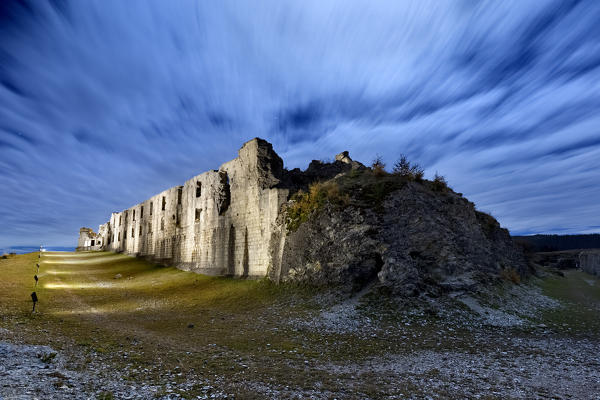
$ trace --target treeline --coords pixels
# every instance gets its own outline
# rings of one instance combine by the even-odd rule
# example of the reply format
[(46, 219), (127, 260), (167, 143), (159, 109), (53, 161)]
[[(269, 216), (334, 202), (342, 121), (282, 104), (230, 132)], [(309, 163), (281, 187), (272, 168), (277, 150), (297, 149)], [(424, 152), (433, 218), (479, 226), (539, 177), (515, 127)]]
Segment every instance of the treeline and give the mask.
[(576, 249), (600, 248), (600, 234), (565, 235), (549, 235), (537, 234), (539, 235), (525, 236), (513, 236), (513, 238), (516, 242), (524, 244), (531, 248), (532, 251), (542, 252), (545, 251), (558, 251)]

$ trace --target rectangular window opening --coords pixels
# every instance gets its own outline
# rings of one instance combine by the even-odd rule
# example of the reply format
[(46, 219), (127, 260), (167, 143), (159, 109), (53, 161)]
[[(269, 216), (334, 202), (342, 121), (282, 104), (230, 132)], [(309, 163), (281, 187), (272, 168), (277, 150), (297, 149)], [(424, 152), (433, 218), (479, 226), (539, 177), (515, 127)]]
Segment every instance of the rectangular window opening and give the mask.
[(182, 189), (184, 188), (180, 187), (178, 189), (178, 195), (177, 204), (180, 205), (182, 204)]
[(162, 198), (162, 210), (164, 211), (166, 208), (166, 198), (164, 195)]
[(200, 181), (197, 181), (196, 194), (196, 198), (202, 197), (201, 196), (201, 191), (202, 185)]
[(202, 210), (201, 208), (196, 208), (195, 211), (195, 221), (199, 221), (200, 219), (201, 214)]
[(154, 214), (153, 213), (153, 202), (150, 202), (150, 215)]
[(144, 211), (144, 206), (141, 206), (140, 213), (140, 219), (144, 218), (143, 217)]

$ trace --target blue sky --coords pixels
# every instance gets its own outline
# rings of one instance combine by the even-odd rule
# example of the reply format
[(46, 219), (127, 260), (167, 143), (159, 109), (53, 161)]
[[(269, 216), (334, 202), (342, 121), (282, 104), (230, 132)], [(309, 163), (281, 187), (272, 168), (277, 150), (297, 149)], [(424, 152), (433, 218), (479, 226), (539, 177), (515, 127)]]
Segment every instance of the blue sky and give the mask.
[(600, 232), (600, 1), (380, 1), (80, 1), (1, 1), (0, 5), (0, 246), (33, 244), (74, 245), (80, 227), (102, 224), (110, 215), (235, 157), (242, 142), (257, 136), (270, 140), (289, 168), (305, 168), (312, 159), (329, 159), (343, 150), (366, 164), (379, 153), (390, 166), (401, 153), (424, 165), (428, 178), (436, 172), (445, 175), (452, 187), (474, 201), (479, 209), (490, 212), (514, 234)]

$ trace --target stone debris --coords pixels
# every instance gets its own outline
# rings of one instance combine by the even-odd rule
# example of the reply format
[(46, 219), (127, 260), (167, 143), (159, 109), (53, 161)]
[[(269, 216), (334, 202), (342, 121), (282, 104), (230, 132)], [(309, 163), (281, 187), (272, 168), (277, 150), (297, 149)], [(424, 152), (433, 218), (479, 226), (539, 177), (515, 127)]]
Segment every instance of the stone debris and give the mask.
[(101, 360), (93, 360), (85, 371), (75, 371), (70, 368), (67, 359), (50, 347), (37, 345), (17, 345), (0, 341), (0, 399), (31, 400), (62, 399), (73, 400), (106, 398), (139, 400), (151, 398), (166, 400), (183, 399), (183, 395), (173, 391), (184, 391), (203, 386), (198, 399), (219, 398), (229, 398), (226, 393), (205, 382), (192, 378), (182, 382), (175, 371), (164, 373), (165, 380), (160, 382), (128, 381), (123, 379), (123, 375), (134, 371), (135, 367), (129, 367), (116, 371), (109, 365), (103, 364)]

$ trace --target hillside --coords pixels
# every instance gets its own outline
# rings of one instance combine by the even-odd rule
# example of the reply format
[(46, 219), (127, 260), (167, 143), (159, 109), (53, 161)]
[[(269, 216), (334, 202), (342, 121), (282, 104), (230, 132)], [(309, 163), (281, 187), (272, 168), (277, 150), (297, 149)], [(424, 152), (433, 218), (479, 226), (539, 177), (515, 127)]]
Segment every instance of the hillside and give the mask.
[(347, 154), (337, 155), (346, 159), (346, 163), (321, 164), (321, 168), (329, 173), (320, 176), (318, 181), (298, 190), (287, 204), (279, 223), (286, 223), (285, 236), (280, 242), (280, 264), (275, 264), (270, 271), (270, 277), (276, 281), (309, 282), (316, 285), (337, 285), (352, 291), (360, 290), (367, 285), (373, 284), (387, 288), (397, 295), (410, 296), (426, 293), (435, 296), (453, 291), (478, 290), (478, 286), (498, 282), (502, 279), (517, 282), (530, 273), (521, 250), (513, 242), (508, 232), (491, 216), (476, 210), (474, 204), (449, 188), (443, 179), (429, 181), (409, 173), (389, 173), (384, 170), (353, 165)]

